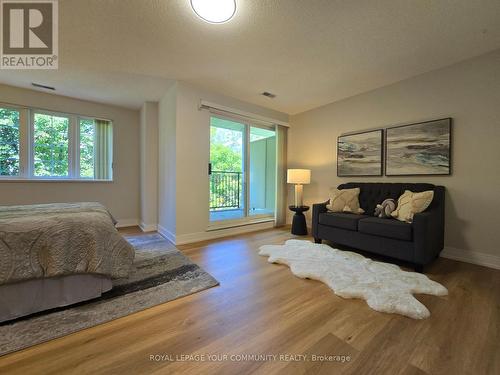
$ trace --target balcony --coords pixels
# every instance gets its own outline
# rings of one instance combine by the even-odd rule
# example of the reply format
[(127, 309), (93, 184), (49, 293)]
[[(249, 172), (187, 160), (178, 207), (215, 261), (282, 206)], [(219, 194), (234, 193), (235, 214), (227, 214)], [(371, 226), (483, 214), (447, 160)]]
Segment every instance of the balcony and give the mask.
[[(210, 221), (213, 222), (245, 218), (245, 204), (243, 182), (243, 173), (232, 171), (212, 171), (210, 177)], [(253, 217), (258, 216), (273, 216), (274, 212), (273, 208), (260, 205), (252, 204), (252, 194), (250, 194), (250, 207), (248, 215)]]
[(210, 221), (217, 221), (235, 219), (244, 217), (243, 194), (243, 172), (225, 171), (212, 171), (210, 177)]

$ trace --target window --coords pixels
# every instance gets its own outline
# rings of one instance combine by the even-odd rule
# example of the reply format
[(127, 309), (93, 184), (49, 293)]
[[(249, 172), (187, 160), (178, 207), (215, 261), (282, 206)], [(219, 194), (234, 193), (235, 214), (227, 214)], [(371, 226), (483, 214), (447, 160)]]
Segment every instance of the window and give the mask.
[(7, 178), (32, 179), (56, 179), (112, 180), (112, 122), (108, 120), (23, 108), (11, 108), (0, 105), (0, 180)]
[(18, 176), (20, 171), (20, 134), (19, 123), (20, 115), (19, 111), (6, 108), (0, 108), (0, 176)]
[(34, 113), (33, 130), (34, 175), (38, 177), (69, 177), (69, 118), (65, 117), (39, 113)]

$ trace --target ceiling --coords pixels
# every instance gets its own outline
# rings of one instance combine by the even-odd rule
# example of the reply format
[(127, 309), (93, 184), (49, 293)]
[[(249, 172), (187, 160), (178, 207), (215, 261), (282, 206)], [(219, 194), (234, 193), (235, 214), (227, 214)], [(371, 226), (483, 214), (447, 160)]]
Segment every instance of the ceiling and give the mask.
[[(173, 80), (182, 80), (213, 91), (290, 114), (294, 114), (436, 69), (500, 48), (500, 1), (496, 0), (284, 0), (237, 0), (237, 13), (231, 21), (216, 25), (207, 23), (198, 18), (191, 9), (188, 0), (59, 0), (59, 71), (0, 71), (0, 82), (27, 88), (32, 81), (56, 87), (59, 94), (134, 108), (139, 108), (144, 100), (158, 100)], [(278, 95), (274, 100), (260, 95), (264, 90)]]

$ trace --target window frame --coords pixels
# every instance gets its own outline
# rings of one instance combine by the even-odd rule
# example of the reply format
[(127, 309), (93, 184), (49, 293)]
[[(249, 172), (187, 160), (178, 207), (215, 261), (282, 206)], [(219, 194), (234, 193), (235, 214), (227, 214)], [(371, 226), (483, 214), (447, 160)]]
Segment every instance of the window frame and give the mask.
[[(74, 131), (71, 116), (56, 112), (44, 110), (32, 109), (30, 112), (29, 130), (28, 128), (29, 136), (29, 154), (28, 169), (29, 173), (28, 178), (35, 179), (46, 179), (50, 180), (69, 179), (73, 178), (74, 153), (71, 149), (74, 142), (73, 137)], [(35, 123), (34, 119), (36, 114), (38, 114), (68, 119), (68, 172), (67, 176), (35, 176), (35, 149), (34, 135), (35, 133)]]
[[(114, 163), (111, 164), (111, 179), (99, 179), (87, 177), (80, 177), (80, 119), (92, 120), (101, 119), (110, 122), (113, 128), (115, 123), (109, 119), (105, 119), (101, 117), (96, 117), (31, 107), (26, 107), (0, 102), (0, 107), (19, 112), (19, 174), (16, 176), (0, 176), (0, 182), (63, 182), (113, 182), (114, 178)], [(68, 176), (36, 176), (34, 166), (34, 120), (35, 114), (42, 114), (52, 116), (68, 118)], [(114, 160), (114, 148), (111, 149), (111, 159)]]

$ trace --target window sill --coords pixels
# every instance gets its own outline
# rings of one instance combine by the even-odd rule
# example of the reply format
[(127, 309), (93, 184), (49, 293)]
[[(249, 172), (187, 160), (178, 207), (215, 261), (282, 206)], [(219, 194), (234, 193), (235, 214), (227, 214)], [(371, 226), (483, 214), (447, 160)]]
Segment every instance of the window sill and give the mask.
[(40, 183), (40, 182), (44, 183), (48, 182), (65, 183), (111, 183), (115, 181), (111, 180), (86, 179), (62, 178), (4, 178), (0, 177), (0, 183), (4, 182), (9, 183)]

